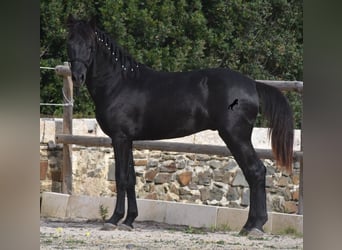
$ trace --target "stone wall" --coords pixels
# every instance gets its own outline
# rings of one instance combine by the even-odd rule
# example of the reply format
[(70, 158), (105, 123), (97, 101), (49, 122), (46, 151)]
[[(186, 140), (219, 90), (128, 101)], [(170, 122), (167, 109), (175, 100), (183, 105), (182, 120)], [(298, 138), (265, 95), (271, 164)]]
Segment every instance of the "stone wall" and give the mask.
[[(141, 150), (133, 150), (137, 183), (136, 187), (137, 197), (141, 198), (214, 205), (241, 208), (249, 207), (249, 187), (241, 171), (233, 157), (222, 157), (209, 155)], [(115, 179), (115, 169), (114, 154), (112, 148), (98, 147), (84, 147), (74, 145), (72, 154), (73, 170), (73, 193), (94, 196), (116, 196)], [(278, 171), (273, 161), (269, 160), (263, 160), (267, 170), (266, 182), (268, 211), (296, 213), (299, 194), (299, 164), (294, 164), (294, 172), (289, 176)], [(45, 123), (44, 136), (50, 140), (44, 139), (41, 134), (40, 158), (41, 180), (41, 192), (46, 191), (61, 192), (62, 147), (53, 141), (54, 136), (49, 136), (48, 129)], [(98, 130), (88, 120), (87, 124), (83, 126), (88, 134)], [(50, 131), (57, 131), (55, 122), (56, 127)], [(204, 138), (211, 138), (209, 135)]]

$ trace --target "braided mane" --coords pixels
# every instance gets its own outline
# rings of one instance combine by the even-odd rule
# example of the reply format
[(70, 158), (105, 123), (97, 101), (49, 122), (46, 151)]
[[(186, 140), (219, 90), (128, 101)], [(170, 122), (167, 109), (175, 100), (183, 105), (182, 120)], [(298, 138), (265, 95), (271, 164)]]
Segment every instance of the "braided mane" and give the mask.
[(137, 62), (134, 58), (125, 51), (108, 35), (104, 32), (97, 28), (96, 29), (95, 34), (95, 38), (98, 44), (104, 49), (108, 51), (108, 54), (114, 67), (121, 67), (121, 69), (125, 75), (130, 72), (134, 75), (135, 75), (139, 72), (139, 68), (141, 64)]

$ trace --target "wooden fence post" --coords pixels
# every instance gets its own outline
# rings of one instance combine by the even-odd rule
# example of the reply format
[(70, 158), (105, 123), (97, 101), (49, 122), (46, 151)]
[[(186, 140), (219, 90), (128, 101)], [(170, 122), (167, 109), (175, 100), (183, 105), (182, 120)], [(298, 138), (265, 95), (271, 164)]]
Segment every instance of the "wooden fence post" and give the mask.
[[(303, 157), (300, 160), (300, 169), (299, 186), (299, 192), (298, 209), (298, 214), (301, 215), (303, 214), (304, 201), (303, 198), (304, 193), (303, 186), (303, 169), (304, 165), (303, 160), (304, 162)], [(301, 144), (300, 149), (302, 153), (303, 151), (303, 130), (302, 128), (301, 131)], [(301, 127), (303, 128), (303, 112), (302, 114), (301, 120), (302, 122)], [(301, 96), (302, 102), (303, 105), (303, 97), (304, 93), (303, 91)]]
[[(68, 105), (64, 106), (63, 113), (63, 133), (72, 135), (72, 129), (73, 107), (73, 85), (72, 80), (70, 75), (63, 75), (63, 103)], [(72, 194), (72, 144), (63, 144), (63, 157), (62, 180), (62, 193), (68, 194)], [(64, 65), (68, 67), (68, 62), (65, 62)]]

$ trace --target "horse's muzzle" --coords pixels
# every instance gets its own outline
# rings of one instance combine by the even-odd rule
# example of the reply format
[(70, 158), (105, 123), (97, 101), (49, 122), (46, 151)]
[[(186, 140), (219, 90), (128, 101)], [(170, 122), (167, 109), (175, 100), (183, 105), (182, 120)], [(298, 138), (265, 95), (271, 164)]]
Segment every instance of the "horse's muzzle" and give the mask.
[(74, 84), (74, 86), (79, 87), (85, 82), (85, 74), (83, 73), (78, 74), (76, 73), (72, 73), (72, 80)]

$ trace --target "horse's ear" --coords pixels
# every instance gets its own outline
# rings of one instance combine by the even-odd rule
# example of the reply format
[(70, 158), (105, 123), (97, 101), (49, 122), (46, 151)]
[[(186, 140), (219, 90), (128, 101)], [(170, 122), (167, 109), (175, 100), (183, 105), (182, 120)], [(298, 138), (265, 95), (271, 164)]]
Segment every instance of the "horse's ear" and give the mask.
[(89, 24), (95, 31), (96, 25), (96, 18), (94, 17), (92, 17), (89, 22)]
[(76, 21), (75, 17), (71, 14), (68, 15), (70, 16), (68, 16), (66, 24), (67, 24), (67, 28), (68, 27), (74, 26), (73, 25)]

